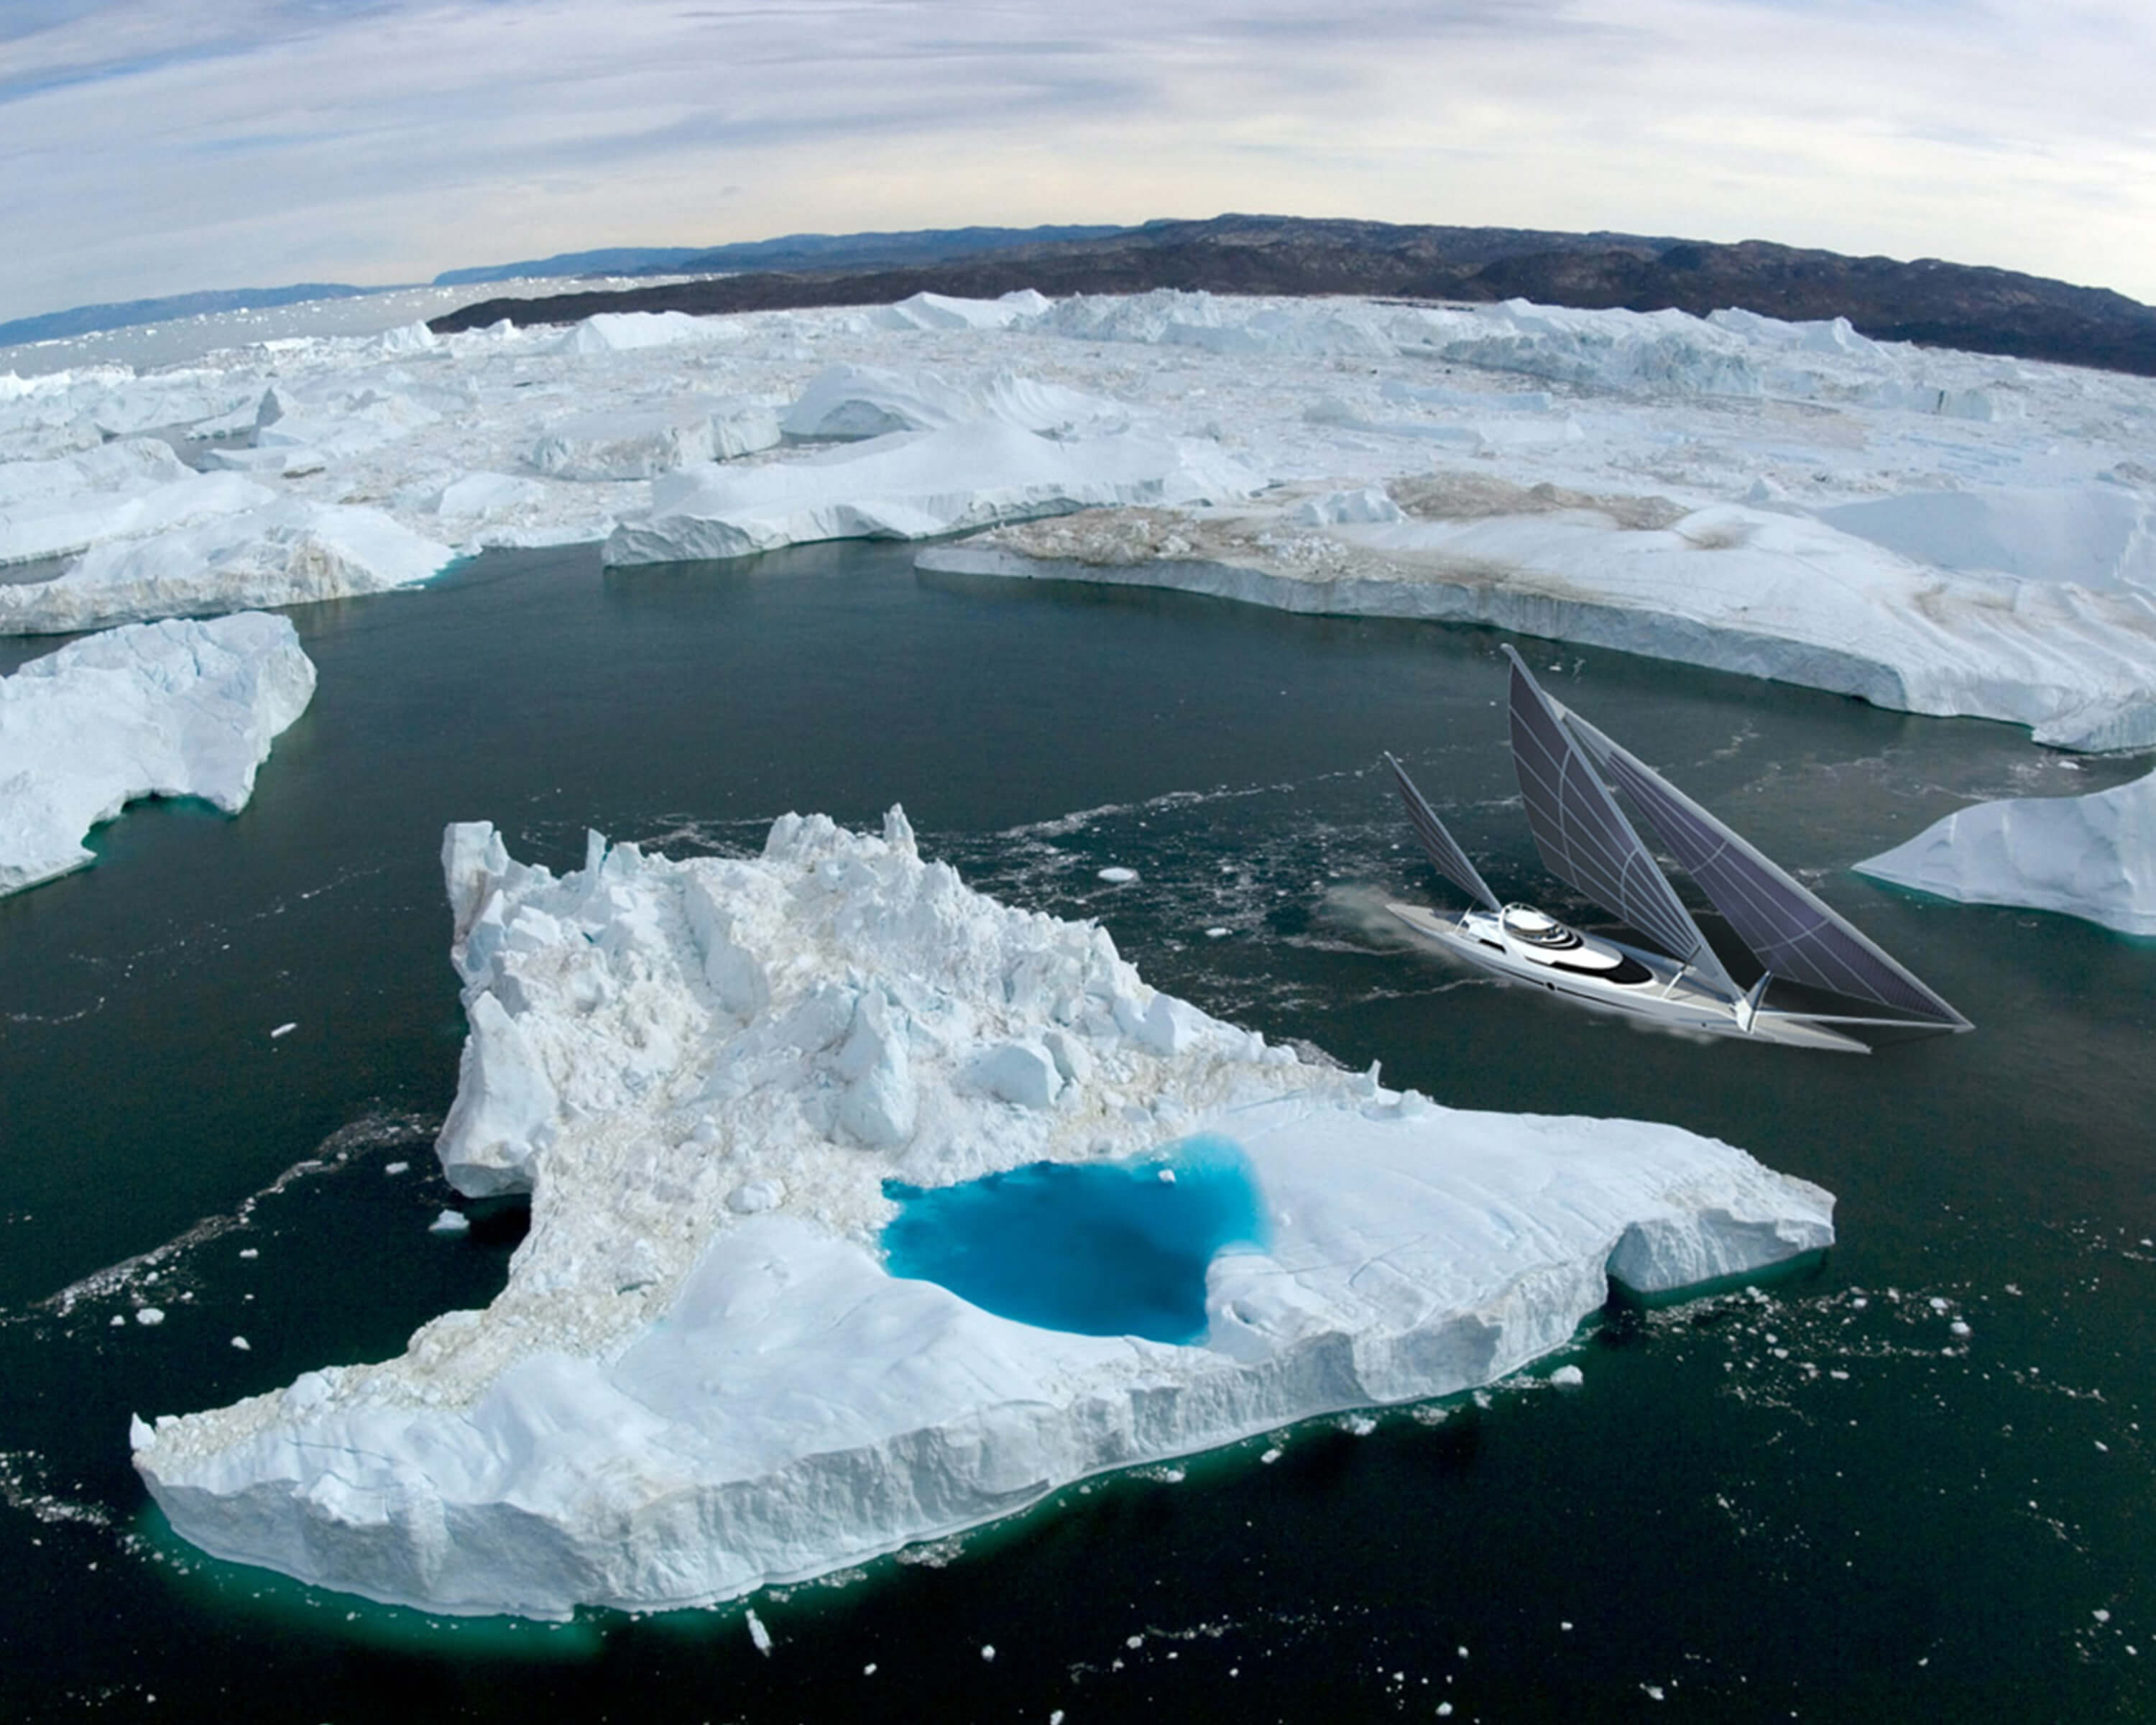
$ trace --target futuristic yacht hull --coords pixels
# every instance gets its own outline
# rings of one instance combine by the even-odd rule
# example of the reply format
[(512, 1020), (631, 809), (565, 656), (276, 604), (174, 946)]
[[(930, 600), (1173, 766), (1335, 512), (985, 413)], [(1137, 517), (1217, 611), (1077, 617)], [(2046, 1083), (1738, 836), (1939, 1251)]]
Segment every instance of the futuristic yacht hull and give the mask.
[(1675, 1029), (1833, 1051), (1869, 1054), (1867, 1044), (1801, 1016), (1753, 1009), (1750, 1001), (1729, 997), (1696, 979), (1686, 965), (1644, 948), (1596, 937), (1590, 942), (1646, 973), (1645, 980), (1624, 982), (1568, 966), (1508, 937), (1501, 917), (1477, 910), (1451, 913), (1397, 901), (1386, 908), (1421, 940), (1455, 957), (1505, 978), (1575, 1001)]

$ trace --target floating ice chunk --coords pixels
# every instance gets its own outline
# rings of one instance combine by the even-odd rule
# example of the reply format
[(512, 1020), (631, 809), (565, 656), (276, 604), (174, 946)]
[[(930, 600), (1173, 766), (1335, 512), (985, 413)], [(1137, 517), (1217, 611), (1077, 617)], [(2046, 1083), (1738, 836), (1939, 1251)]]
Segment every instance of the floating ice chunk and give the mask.
[(296, 1021), (288, 1021), (275, 1027), (269, 1033), (271, 1040), (278, 1040), (291, 1033), (298, 1028)]
[(441, 1209), (429, 1226), (429, 1232), (443, 1235), (462, 1235), (468, 1232), (470, 1225), (469, 1218), (460, 1212), (445, 1208)]
[(161, 1324), (166, 1320), (166, 1314), (163, 1310), (153, 1306), (146, 1306), (135, 1310), (135, 1318), (138, 1324), (154, 1327)]
[(1974, 804), (1948, 815), (1904, 844), (1855, 865), (1859, 873), (1964, 902), (2020, 906), (2077, 916), (2131, 935), (2156, 935), (2156, 773), (2112, 789), (2078, 797), (2006, 799)]
[(629, 408), (583, 412), (552, 422), (532, 449), (530, 459), (537, 470), (558, 478), (592, 481), (644, 479), (697, 462), (728, 459), (776, 445), (782, 439), (778, 418), (768, 407), (750, 400), (690, 396)]
[(1138, 877), (1137, 870), (1124, 865), (1110, 865), (1098, 870), (1096, 878), (1106, 883), (1116, 885), (1127, 884), (1136, 880)]
[(119, 629), (69, 644), (0, 680), (0, 892), (11, 892), (87, 865), (95, 859), (81, 840), (92, 826), (116, 817), (128, 801), (146, 796), (198, 795), (231, 814), (244, 807), (272, 742), (305, 709), (315, 687), (315, 672), (289, 619), (253, 612), (205, 622), (173, 621)]
[(742, 470), (705, 465), (656, 478), (650, 516), (619, 526), (605, 544), (605, 561), (613, 565), (735, 557), (817, 540), (855, 537), (913, 539), (965, 531), (993, 524), (1107, 504), (1189, 503), (1246, 495), (1260, 484), (1256, 476), (1207, 445), (1129, 434), (1059, 442), (998, 421), (978, 421), (935, 431), (896, 434), (800, 459)]
[(33, 585), (0, 586), (0, 634), (71, 631), (182, 614), (238, 610), (372, 593), (428, 578), (447, 565), (455, 555), (449, 547), (418, 536), (377, 510), (290, 499), (146, 539), (97, 545), (52, 579)]
[(887, 306), (876, 308), (869, 314), (870, 326), (881, 329), (940, 331), (1000, 329), (1039, 317), (1052, 303), (1036, 290), (1029, 289), (1009, 293), (994, 300), (958, 298), (924, 291)]
[(230, 1346), (237, 1351), (250, 1351), (251, 1344), (246, 1336), (236, 1335), (230, 1338)]
[(583, 355), (624, 352), (681, 344), (728, 341), (737, 336), (737, 327), (726, 318), (700, 318), (679, 311), (604, 313), (588, 317), (574, 326), (559, 342), (559, 352)]
[(1577, 1365), (1567, 1364), (1557, 1368), (1550, 1375), (1550, 1382), (1559, 1388), (1576, 1388), (1584, 1384), (1584, 1373)]
[(759, 1653), (768, 1656), (773, 1650), (773, 1639), (767, 1629), (753, 1609), (745, 1611), (745, 1622), (752, 1644)]

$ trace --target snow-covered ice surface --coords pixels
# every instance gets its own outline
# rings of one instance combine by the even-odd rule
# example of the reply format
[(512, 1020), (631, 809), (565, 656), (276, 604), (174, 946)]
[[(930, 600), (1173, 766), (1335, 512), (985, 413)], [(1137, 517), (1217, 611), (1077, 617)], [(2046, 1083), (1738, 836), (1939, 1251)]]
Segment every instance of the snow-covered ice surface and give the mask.
[[(302, 335), (300, 311), (234, 316), (216, 328), (272, 336), (137, 371), (116, 356), (166, 352), (182, 326), (110, 336), (69, 368), (0, 377), (0, 557), (126, 557), (266, 508), (244, 485), (295, 506), (377, 511), (442, 560), (488, 546), (608, 541), (616, 560), (737, 555), (823, 534), (947, 535), (1000, 521), (986, 542), (923, 552), (940, 566), (1176, 585), (1292, 608), (1474, 620), (1841, 691), (1908, 711), (2006, 719), (2067, 747), (2124, 747), (2156, 742), (2155, 381), (1867, 341), (1841, 321), (1791, 325), (1734, 309), (1712, 316), (1234, 298), (1165, 291), (1050, 302), (1036, 295), (697, 319), (675, 314), (609, 314), (569, 328), (498, 326), (437, 339), (418, 323), (381, 327), (392, 301), (330, 302), (322, 320), (372, 319), (368, 333)], [(135, 614), (275, 603), (277, 556), (256, 551), (230, 562), (187, 552), (199, 580), (143, 589)], [(71, 626), (74, 603), (56, 590), (0, 606), (0, 629)], [(155, 435), (211, 473), (188, 476), (139, 448)]]
[(198, 796), (233, 814), (245, 806), (274, 739), (305, 711), (315, 689), (316, 674), (288, 619), (243, 612), (208, 622), (173, 620), (117, 629), (74, 642), (0, 679), (0, 893), (12, 892), (90, 865), (95, 858), (81, 841), (92, 827), (118, 814), (128, 801), (148, 796)]
[(1950, 814), (1900, 846), (1855, 865), (1860, 873), (1964, 902), (2015, 906), (2063, 912), (2137, 936), (2156, 936), (2156, 773), (2105, 791), (2076, 797), (2009, 798), (1977, 803)]
[[(444, 856), (470, 1034), (439, 1158), (466, 1194), (529, 1189), (532, 1225), (494, 1303), (430, 1322), (394, 1361), (309, 1372), (281, 1392), (133, 1429), (136, 1465), (177, 1529), (208, 1550), (341, 1589), (441, 1611), (562, 1615), (578, 1604), (682, 1607), (825, 1571), (1004, 1515), (1081, 1476), (1223, 1444), (1311, 1414), (1466, 1390), (1565, 1345), (1616, 1276), (1650, 1291), (1751, 1270), (1830, 1243), (1832, 1199), (1726, 1146), (1665, 1125), (1460, 1113), (1273, 1045), (1147, 987), (1100, 929), (998, 906), (920, 856), (896, 809), (880, 837), (850, 835), (821, 817), (780, 819), (759, 858), (669, 861), (592, 837), (584, 868), (560, 878), (512, 860), (487, 824), (450, 828)], [(892, 1278), (876, 1256), (886, 1178), (937, 1186), (1032, 1162), (1147, 1154), (1200, 1132), (1233, 1139), (1250, 1163), (1270, 1238), (1212, 1262), (1203, 1342), (1189, 1346), (1044, 1330), (990, 1315), (932, 1283)]]

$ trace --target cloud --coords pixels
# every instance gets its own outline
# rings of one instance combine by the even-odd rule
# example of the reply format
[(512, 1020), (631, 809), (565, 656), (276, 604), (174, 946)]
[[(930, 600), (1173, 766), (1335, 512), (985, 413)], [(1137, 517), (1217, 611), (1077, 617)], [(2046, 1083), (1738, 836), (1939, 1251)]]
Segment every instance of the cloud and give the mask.
[(703, 244), (800, 230), (1138, 218), (1230, 208), (1738, 237), (2004, 264), (2156, 295), (2156, 140), (2143, 92), (2156, 78), (2156, 23), (2128, 6), (1858, 0), (1409, 0), (1322, 8), (1311, 0), (1104, 0), (1078, 8), (1062, 0), (787, 0), (787, 4), (608, 0), (18, 0), (0, 25), (0, 223), (38, 239), (0, 265), (0, 316), (187, 288), (319, 277), (408, 280), (452, 266), (611, 244)]

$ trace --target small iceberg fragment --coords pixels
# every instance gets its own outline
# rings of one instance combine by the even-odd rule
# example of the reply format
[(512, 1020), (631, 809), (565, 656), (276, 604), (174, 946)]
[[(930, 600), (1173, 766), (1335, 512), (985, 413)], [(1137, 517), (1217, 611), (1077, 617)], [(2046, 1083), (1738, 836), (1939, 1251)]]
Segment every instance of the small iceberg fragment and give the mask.
[(2156, 937), (2156, 773), (2109, 790), (2074, 797), (2004, 799), (1974, 804), (1948, 815), (1904, 844), (1855, 865), (1857, 872), (1939, 896), (1971, 903), (2007, 905), (2060, 912), (2132, 935)]
[[(901, 811), (879, 836), (849, 834), (821, 816), (780, 818), (759, 857), (669, 860), (590, 835), (583, 867), (563, 875), (516, 860), (489, 824), (451, 827), (443, 857), (470, 1035), (439, 1158), (462, 1193), (529, 1191), (532, 1225), (492, 1304), (429, 1322), (397, 1359), (305, 1373), (289, 1388), (215, 1410), (131, 1425), (135, 1464), (176, 1530), (205, 1550), (336, 1589), (438, 1612), (565, 1616), (581, 1604), (647, 1611), (706, 1604), (833, 1570), (1008, 1514), (1077, 1479), (1255, 1438), (1301, 1418), (1445, 1395), (1492, 1383), (1569, 1343), (1620, 1275), (1648, 1293), (1756, 1269), (1830, 1243), (1832, 1198), (1724, 1144), (1661, 1124), (1458, 1112), (1271, 1044), (1148, 988), (1100, 927), (1001, 906), (920, 855)], [(1029, 1279), (1023, 1254), (1001, 1250), (975, 1278), (962, 1260), (1017, 1210), (1030, 1240), (1094, 1261), (1118, 1287)], [(983, 1080), (1013, 1048), (1046, 1056), (1040, 1106), (1008, 1100)], [(1157, 1291), (1160, 1320), (1105, 1305), (1147, 1300)]]

